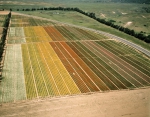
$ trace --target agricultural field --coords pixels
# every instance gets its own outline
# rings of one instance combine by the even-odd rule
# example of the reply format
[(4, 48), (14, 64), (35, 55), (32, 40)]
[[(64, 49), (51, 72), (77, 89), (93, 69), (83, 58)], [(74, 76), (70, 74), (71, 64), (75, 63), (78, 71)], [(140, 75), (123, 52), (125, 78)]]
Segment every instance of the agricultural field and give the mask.
[(150, 58), (144, 54), (125, 44), (120, 42), (115, 39), (111, 39), (105, 35), (99, 34), (95, 32), (80, 28), (54, 22), (45, 21), (45, 20), (27, 17), (20, 15), (13, 15), (11, 21), (11, 25), (9, 29), (7, 43), (7, 47), (3, 71), (3, 79), (0, 86), (0, 103), (11, 102), (15, 102), (23, 100), (28, 100), (45, 98), (60, 97), (64, 96), (77, 95), (89, 93), (110, 91), (119, 90), (125, 90), (136, 89), (150, 86)]
[(20, 15), (13, 15), (11, 19), (12, 23), (11, 21), (11, 27), (20, 27), (35, 26), (39, 26), (37, 25), (41, 26), (40, 25), (44, 26), (45, 25), (49, 25), (53, 24), (53, 22), (40, 20), (38, 19), (39, 20), (32, 18), (27, 17)]

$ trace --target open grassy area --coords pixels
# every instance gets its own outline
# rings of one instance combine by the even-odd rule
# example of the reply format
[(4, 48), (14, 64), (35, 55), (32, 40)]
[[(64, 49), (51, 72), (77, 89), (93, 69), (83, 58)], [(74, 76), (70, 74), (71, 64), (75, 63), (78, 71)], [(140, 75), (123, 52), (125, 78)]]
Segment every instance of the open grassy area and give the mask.
[(74, 2), (72, 5), (70, 1), (70, 3), (65, 3), (61, 6), (70, 7), (77, 7), (83, 10), (84, 11), (89, 12), (93, 12), (97, 15), (95, 16), (98, 17), (108, 20), (112, 20), (117, 21), (113, 23), (123, 26), (125, 26), (127, 22), (132, 22), (131, 25), (126, 26), (131, 29), (133, 29), (138, 32), (142, 31), (148, 33), (146, 34), (150, 34), (150, 17), (149, 13), (144, 12), (142, 9), (142, 7), (146, 7), (150, 6), (150, 5), (143, 4), (125, 3), (109, 3), (85, 2)]

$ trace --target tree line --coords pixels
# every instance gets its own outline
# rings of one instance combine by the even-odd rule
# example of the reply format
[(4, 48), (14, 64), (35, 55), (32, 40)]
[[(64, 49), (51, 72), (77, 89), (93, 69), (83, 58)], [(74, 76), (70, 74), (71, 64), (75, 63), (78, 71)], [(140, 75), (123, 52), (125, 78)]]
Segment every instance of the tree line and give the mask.
[[(0, 73), (2, 71), (3, 63), (2, 64), (3, 60), (3, 53), (5, 53), (6, 45), (6, 40), (8, 29), (11, 16), (11, 11), (6, 18), (3, 25), (3, 30), (2, 35), (0, 41)], [(2, 78), (2, 74), (0, 74), (0, 81)]]
[[(30, 8), (22, 9), (20, 10), (23, 11), (29, 11), (44, 10), (56, 10), (71, 11), (75, 11), (87, 16), (97, 21), (106, 25), (114, 28), (129, 35), (133, 36), (137, 38), (146, 42), (146, 43), (150, 43), (150, 35), (148, 35), (148, 36), (142, 33), (142, 31), (138, 33), (136, 32), (132, 29), (126, 28), (122, 26), (114, 24), (115, 21), (114, 20), (112, 21), (113, 20), (106, 21), (105, 19), (99, 18), (96, 17), (95, 13), (90, 12), (86, 12), (76, 7), (77, 8), (64, 7), (66, 8), (62, 7), (50, 7), (48, 8), (36, 8), (28, 9)], [(18, 12), (20, 9), (17, 9)], [(12, 10), (11, 8), (10, 10)]]
[(142, 8), (146, 13), (150, 13), (150, 7), (142, 7)]

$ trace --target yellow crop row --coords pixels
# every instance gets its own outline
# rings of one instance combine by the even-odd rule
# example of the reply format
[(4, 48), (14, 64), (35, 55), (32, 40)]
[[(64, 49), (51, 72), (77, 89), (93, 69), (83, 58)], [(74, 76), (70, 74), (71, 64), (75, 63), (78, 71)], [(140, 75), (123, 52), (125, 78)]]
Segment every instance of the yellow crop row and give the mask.
[(37, 37), (38, 35), (39, 41), (52, 41), (52, 40), (44, 29), (44, 28), (40, 26), (35, 26), (37, 27), (33, 27), (34, 32), (36, 35)]
[(22, 45), (22, 54), (23, 58), (22, 56), (23, 60), (24, 70), (25, 82), (26, 88), (27, 98), (30, 99), (37, 97), (35, 86), (32, 72), (30, 62), (28, 53), (26, 45)]
[(29, 37), (31, 38), (26, 38), (26, 41), (27, 43), (32, 42), (39, 42), (39, 38), (37, 37)]
[(34, 45), (34, 46), (36, 50), (37, 57), (40, 59), (39, 63), (41, 67), (42, 72), (45, 80), (48, 91), (50, 96), (54, 96), (52, 95), (58, 96), (59, 94), (57, 87), (55, 84), (53, 77), (50, 70), (49, 71), (49, 67), (46, 62), (45, 57), (42, 52), (40, 46), (39, 48), (39, 44), (37, 43), (35, 44)]
[(45, 45), (47, 49), (48, 50), (49, 50), (51, 58), (52, 56), (52, 60), (53, 60), (55, 65), (59, 71), (59, 72), (61, 75), (61, 76), (66, 84), (68, 88), (69, 89), (71, 94), (75, 94), (80, 93), (79, 89), (78, 88), (71, 77), (66, 69), (58, 57), (53, 49), (50, 45), (49, 43), (45, 43)]
[(60, 95), (65, 95), (70, 94), (68, 89), (67, 89), (66, 85), (61, 76), (59, 72), (52, 59), (50, 56), (50, 54), (48, 52), (52, 50), (48, 50), (46, 49), (44, 44), (40, 44), (40, 48), (41, 48), (44, 55), (47, 63), (51, 72), (55, 82), (59, 91)]
[(36, 35), (37, 36), (41, 37), (46, 36), (48, 37), (49, 36), (43, 28), (44, 27), (38, 26), (34, 26), (36, 27), (32, 27)]
[(27, 42), (33, 42), (48, 41), (52, 41), (52, 40), (47, 33), (43, 28), (44, 27), (39, 26), (35, 26), (33, 27), (24, 27), (24, 31), (25, 35), (27, 38), (26, 37)]
[(32, 67), (34, 75), (34, 77), (38, 93), (38, 96), (44, 97), (49, 95), (48, 94), (45, 84), (45, 83), (43, 79), (42, 72), (41, 72), (37, 57), (34, 49), (33, 44), (28, 44), (28, 48), (31, 62)]
[(26, 37), (35, 37), (34, 31), (33, 31), (32, 27), (24, 27), (24, 32)]

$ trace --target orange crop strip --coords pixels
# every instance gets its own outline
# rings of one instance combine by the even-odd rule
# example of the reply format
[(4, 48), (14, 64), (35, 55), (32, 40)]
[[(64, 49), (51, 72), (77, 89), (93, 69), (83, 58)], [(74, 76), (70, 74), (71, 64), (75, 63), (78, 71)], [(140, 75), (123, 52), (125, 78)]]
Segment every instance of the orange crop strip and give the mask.
[(72, 63), (72, 62), (69, 61), (66, 57), (61, 51), (64, 51), (61, 49), (62, 50), (59, 49), (60, 45), (59, 47), (55, 44), (57, 43), (51, 42), (50, 43), (50, 44), (53, 48), (56, 53), (59, 57), (65, 67), (72, 78), (78, 87), (80, 89), (81, 93), (85, 93), (90, 92), (86, 85), (82, 79), (78, 74)]
[(51, 41), (52, 40), (44, 29), (43, 27), (39, 26), (34, 26), (33, 28), (34, 32), (38, 38), (36, 39), (39, 41)]
[(61, 33), (52, 26), (48, 27), (44, 27), (44, 28), (51, 38), (55, 41), (62, 41), (66, 40)]
[(53, 57), (57, 58), (52, 60), (56, 60), (58, 61), (54, 61), (56, 66), (57, 66), (58, 69), (62, 77), (62, 78), (64, 81), (66, 85), (70, 91), (71, 94), (76, 94), (80, 93), (79, 89), (78, 88), (73, 80), (68, 72), (65, 67), (62, 63), (53, 49), (49, 44), (49, 43), (44, 44), (46, 45), (48, 50), (52, 50), (50, 51), (54, 53), (52, 57)]

